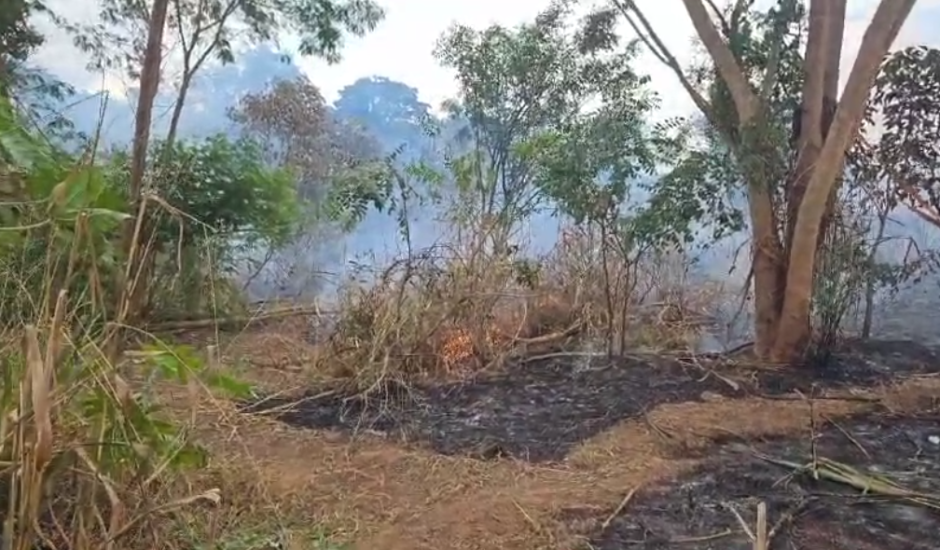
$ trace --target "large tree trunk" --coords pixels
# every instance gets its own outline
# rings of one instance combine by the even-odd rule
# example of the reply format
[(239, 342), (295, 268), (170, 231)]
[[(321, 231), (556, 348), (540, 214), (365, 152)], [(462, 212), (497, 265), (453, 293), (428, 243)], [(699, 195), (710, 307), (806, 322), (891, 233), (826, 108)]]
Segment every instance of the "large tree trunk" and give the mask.
[[(857, 132), (870, 91), (884, 58), (917, 0), (882, 0), (866, 32), (834, 117), (833, 124), (809, 176), (809, 180), (799, 204), (792, 239), (788, 246), (789, 254), (784, 299), (776, 342), (771, 354), (773, 360), (792, 362), (801, 356), (810, 337), (809, 319), (817, 250), (824, 217), (842, 171), (846, 152)], [(818, 25), (816, 32), (828, 34), (827, 25)], [(813, 0), (813, 4), (828, 2), (833, 0)]]
[[(846, 0), (825, 0), (810, 3), (808, 37), (804, 62), (804, 76), (800, 112), (801, 121), (799, 134), (796, 138), (796, 162), (787, 178), (786, 201), (786, 227), (784, 240), (786, 252), (781, 267), (785, 279), (797, 223), (799, 208), (818, 162), (823, 145), (829, 131), (836, 106), (841, 47), (843, 41)], [(809, 340), (811, 333), (810, 311), (807, 310), (801, 326), (797, 347), (802, 349)], [(832, 192), (827, 202), (824, 219), (828, 221), (836, 193)], [(817, 233), (816, 248), (821, 247), (825, 237), (825, 226)]]
[[(149, 31), (141, 72), (131, 164), (129, 198), (132, 213), (141, 216), (145, 214), (139, 210), (143, 196), (143, 184), (146, 167), (147, 150), (149, 143), (153, 104), (159, 88), (163, 38), (169, 0), (155, 0), (152, 7)], [(136, 280), (138, 268), (147, 264), (142, 263), (138, 229), (139, 221), (131, 219), (124, 224), (123, 244), (127, 265), (119, 286), (120, 290), (116, 307), (115, 318), (118, 323), (131, 322), (136, 314), (137, 303), (140, 299), (141, 288), (146, 288), (147, 281)]]
[[(764, 90), (759, 97), (713, 22), (702, 0), (683, 0), (691, 21), (729, 91), (737, 114), (737, 128), (728, 128), (725, 121), (718, 120), (713, 108), (697, 91), (632, 0), (615, 0), (615, 5), (629, 17), (638, 16), (630, 24), (642, 26), (647, 34), (639, 36), (676, 74), (686, 90), (711, 123), (717, 127), (735, 153), (747, 185), (752, 234), (752, 255), (755, 291), (755, 350), (759, 357), (791, 363), (801, 357), (811, 337), (810, 311), (817, 250), (824, 239), (829, 213), (835, 199), (847, 149), (857, 132), (870, 90), (882, 61), (917, 0), (882, 0), (866, 32), (840, 102), (836, 102), (847, 0), (811, 0), (809, 35), (804, 65), (806, 77), (802, 98), (801, 131), (798, 141), (799, 153), (795, 169), (786, 177), (763, 167), (781, 159), (781, 152), (763, 142)], [(771, 186), (787, 183), (786, 225), (781, 234)], [(771, 62), (764, 84), (776, 77)]]
[[(760, 138), (751, 128), (760, 114), (759, 98), (755, 94), (731, 51), (714, 25), (701, 0), (684, 0), (690, 18), (700, 38), (714, 61), (720, 75), (727, 86), (737, 112), (739, 128), (735, 129), (742, 142), (728, 144), (736, 149), (748, 187), (748, 201), (751, 220), (752, 257), (755, 291), (755, 350), (759, 356), (767, 356), (775, 344), (783, 293), (783, 271), (781, 267), (783, 251), (777, 230), (778, 221), (773, 203), (771, 185), (759, 156), (765, 149), (759, 142)], [(710, 119), (715, 118), (706, 112)]]

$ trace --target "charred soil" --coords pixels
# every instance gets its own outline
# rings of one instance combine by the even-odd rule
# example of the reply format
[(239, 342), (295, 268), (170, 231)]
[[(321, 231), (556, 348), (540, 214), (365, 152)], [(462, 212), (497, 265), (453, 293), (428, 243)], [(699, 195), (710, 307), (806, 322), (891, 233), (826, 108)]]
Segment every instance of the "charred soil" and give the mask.
[[(733, 445), (714, 449), (713, 456), (691, 472), (670, 483), (639, 494), (612, 517), (609, 511), (594, 518), (569, 514), (567, 520), (586, 532), (592, 548), (607, 550), (641, 549), (742, 550), (754, 548), (741, 523), (753, 530), (758, 502), (766, 503), (769, 530), (773, 532), (770, 549), (869, 549), (902, 548), (916, 550), (935, 549), (940, 517), (940, 411), (916, 415), (854, 416), (824, 423), (818, 430), (804, 436), (776, 437), (746, 445)], [(892, 489), (882, 491), (875, 476), (884, 476)], [(865, 495), (864, 485), (871, 487)]]
[(331, 430), (348, 434), (363, 432), (426, 446), (444, 455), (466, 455), (483, 459), (509, 457), (530, 462), (562, 461), (575, 446), (629, 419), (638, 418), (658, 405), (750, 396), (779, 396), (797, 391), (810, 396), (834, 390), (883, 386), (906, 377), (936, 372), (940, 367), (938, 351), (910, 342), (885, 342), (852, 342), (822, 364), (800, 369), (767, 368), (753, 364), (651, 356), (607, 357), (566, 355), (513, 365), (499, 375), (443, 385), (405, 386), (391, 383), (372, 395), (346, 394), (326, 388), (308, 392), (299, 399), (269, 398), (244, 405), (245, 412), (265, 412), (293, 427)]
[[(279, 526), (301, 537), (314, 525), (329, 532), (332, 540), (358, 550), (571, 550), (575, 548), (660, 548), (751, 548), (732, 508), (752, 530), (758, 501), (767, 504), (769, 528), (779, 523), (771, 548), (843, 549), (923, 548), (927, 531), (936, 532), (935, 511), (899, 498), (888, 499), (831, 481), (815, 481), (796, 470), (815, 456), (846, 464), (862, 472), (878, 471), (905, 488), (929, 494), (938, 491), (935, 442), (940, 376), (932, 374), (940, 364), (935, 351), (913, 343), (875, 342), (850, 345), (819, 370), (788, 371), (750, 363), (743, 357), (722, 361), (699, 358), (636, 356), (614, 360), (568, 355), (511, 366), (501, 375), (445, 385), (415, 387), (391, 386), (371, 399), (334, 392), (305, 400), (273, 400), (248, 406), (260, 414), (244, 414), (245, 407), (219, 399), (196, 407), (198, 436), (209, 448), (216, 465), (208, 480), (228, 497), (214, 525), (242, 529), (248, 518), (278, 518)], [(252, 367), (253, 380), (271, 395), (307, 384), (312, 376), (292, 367), (302, 359), (283, 366)], [(242, 348), (270, 358), (272, 350), (251, 344)], [(184, 389), (165, 395), (169, 403), (182, 404)], [(371, 430), (371, 435), (349, 437), (356, 430)], [(317, 387), (308, 396), (331, 390)]]

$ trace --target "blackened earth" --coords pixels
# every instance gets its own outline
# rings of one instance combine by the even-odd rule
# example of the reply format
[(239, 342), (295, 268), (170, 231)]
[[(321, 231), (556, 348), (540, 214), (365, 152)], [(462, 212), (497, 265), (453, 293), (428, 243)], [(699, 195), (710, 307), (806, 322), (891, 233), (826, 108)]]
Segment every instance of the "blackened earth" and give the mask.
[[(935, 550), (940, 529), (940, 511), (921, 504), (869, 494), (843, 484), (816, 480), (807, 473), (796, 474), (794, 469), (766, 461), (765, 456), (798, 464), (810, 464), (814, 455), (808, 438), (780, 438), (752, 445), (716, 448), (711, 458), (683, 479), (636, 496), (625, 511), (603, 526), (611, 511), (594, 518), (579, 517), (579, 513), (562, 514), (573, 525), (594, 527), (587, 530), (588, 547), (600, 550), (749, 550), (754, 547), (735, 516), (735, 511), (753, 531), (758, 502), (767, 503), (769, 527), (777, 529), (769, 547), (773, 550), (881, 550), (886, 549)], [(940, 495), (940, 412), (913, 417), (888, 416), (847, 418), (820, 428), (816, 438), (815, 457), (849, 465), (856, 470), (884, 475), (907, 490), (930, 495)]]
[(702, 400), (708, 393), (734, 397), (750, 395), (778, 395), (798, 389), (808, 393), (821, 388), (872, 387), (912, 375), (936, 372), (940, 367), (940, 354), (936, 349), (908, 341), (852, 342), (823, 364), (800, 370), (773, 370), (733, 366), (725, 374), (739, 382), (736, 389), (717, 376), (709, 376), (701, 367), (662, 357), (567, 357), (515, 365), (499, 376), (447, 385), (412, 388), (389, 387), (380, 395), (346, 395), (318, 390), (290, 403), (273, 398), (244, 405), (246, 413), (278, 409), (277, 418), (290, 425), (316, 429), (332, 429), (350, 433), (366, 430), (403, 438), (411, 442), (427, 445), (443, 454), (467, 454), (481, 458), (511, 457), (534, 462), (561, 461), (572, 447), (625, 420), (661, 404)]

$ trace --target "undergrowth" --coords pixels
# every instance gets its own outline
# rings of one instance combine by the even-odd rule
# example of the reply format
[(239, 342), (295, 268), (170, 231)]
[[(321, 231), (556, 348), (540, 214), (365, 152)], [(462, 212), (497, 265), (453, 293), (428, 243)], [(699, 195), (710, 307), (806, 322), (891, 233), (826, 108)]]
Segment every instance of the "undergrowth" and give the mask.
[[(189, 346), (171, 345), (129, 325), (138, 275), (130, 266), (147, 263), (147, 247), (122, 247), (125, 228), (140, 227), (145, 207), (132, 214), (107, 172), (89, 156), (76, 161), (21, 127), (9, 100), (0, 101), (0, 180), (6, 193), (0, 209), (4, 231), (0, 232), (0, 314), (0, 494), (0, 519), (3, 549), (68, 548), (73, 550), (194, 547), (182, 541), (176, 525), (191, 512), (225, 507), (224, 486), (190, 482), (204, 478), (192, 474), (209, 466), (208, 452), (191, 437), (193, 426), (162, 409), (153, 390), (161, 382), (200, 392), (208, 390), (246, 397), (250, 388), (207, 362), (201, 351)], [(138, 345), (132, 361), (121, 350), (131, 341)], [(143, 202), (157, 209), (162, 202), (155, 196)], [(200, 538), (214, 548), (227, 548), (211, 539)], [(132, 243), (148, 241), (135, 234)]]
[(505, 253), (506, 246), (485, 247), (475, 243), (439, 245), (397, 260), (374, 277), (354, 277), (340, 290), (335, 322), (319, 349), (315, 370), (350, 386), (352, 390), (369, 393), (395, 383), (404, 385), (429, 379), (459, 378), (498, 368), (516, 356), (577, 350), (587, 353), (615, 353), (638, 348), (657, 351), (690, 349), (719, 292), (692, 280), (689, 260), (681, 254), (647, 253), (602, 256), (597, 236), (584, 228), (567, 230), (567, 237), (543, 257), (527, 258)]

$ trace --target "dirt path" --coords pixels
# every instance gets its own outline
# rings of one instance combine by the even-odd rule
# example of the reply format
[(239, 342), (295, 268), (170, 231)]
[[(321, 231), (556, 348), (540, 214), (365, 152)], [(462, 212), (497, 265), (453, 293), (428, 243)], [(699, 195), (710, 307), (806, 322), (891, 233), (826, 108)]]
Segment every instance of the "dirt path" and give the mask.
[[(630, 548), (711, 548), (692, 544), (694, 538), (727, 530), (721, 548), (751, 548), (730, 514), (714, 512), (724, 504), (679, 487), (703, 487), (718, 495), (715, 483), (734, 488), (722, 475), (766, 480), (765, 471), (735, 453), (758, 447), (772, 453), (814, 439), (814, 434), (836, 421), (849, 434), (860, 413), (872, 418), (891, 412), (907, 416), (937, 408), (940, 378), (924, 373), (940, 365), (933, 353), (900, 345), (862, 350), (865, 360), (839, 363), (811, 389), (791, 373), (749, 373), (742, 377), (762, 381), (736, 390), (716, 376), (703, 376), (703, 370), (632, 364), (630, 369), (592, 368), (514, 372), (504, 379), (430, 391), (424, 400), (396, 411), (381, 410), (384, 420), (364, 435), (351, 439), (347, 419), (373, 413), (352, 402), (352, 410), (323, 402), (281, 420), (300, 426), (312, 417), (333, 430), (296, 428), (266, 416), (242, 414), (220, 402), (203, 411), (200, 438), (210, 444), (219, 486), (247, 511), (228, 520), (235, 527), (248, 516), (290, 516), (296, 522), (320, 526), (358, 550), (557, 550), (574, 548), (586, 541), (603, 550)], [(857, 548), (833, 543), (822, 544), (815, 533), (828, 524), (802, 525), (800, 549)], [(774, 507), (793, 507), (792, 501), (776, 498), (759, 482), (755, 489)], [(471, 451), (485, 440), (509, 452), (481, 456)], [(684, 503), (691, 494), (703, 502), (703, 510), (690, 517)], [(858, 540), (861, 527), (843, 535), (843, 541)], [(774, 441), (789, 441), (789, 447), (772, 448)], [(725, 494), (728, 503), (744, 497)], [(906, 382), (890, 381), (903, 373)], [(693, 532), (677, 530), (686, 524)]]
[(472, 550), (570, 548), (582, 536), (590, 536), (625, 496), (637, 488), (652, 488), (683, 476), (700, 466), (716, 442), (786, 436), (806, 438), (811, 425), (886, 406), (903, 413), (923, 409), (929, 396), (940, 395), (940, 382), (929, 378), (867, 393), (881, 402), (828, 399), (813, 402), (776, 399), (718, 399), (706, 402), (665, 404), (654, 408), (641, 420), (624, 421), (574, 448), (562, 463), (542, 465), (510, 460), (483, 461), (465, 457), (448, 456), (371, 437), (351, 444), (344, 436), (290, 428), (276, 421), (255, 419), (239, 426), (237, 436), (220, 439), (217, 431), (206, 429), (215, 454), (247, 467), (261, 479), (267, 492), (264, 498), (283, 507), (300, 509), (356, 543), (355, 548), (365, 550), (461, 549)]

